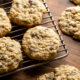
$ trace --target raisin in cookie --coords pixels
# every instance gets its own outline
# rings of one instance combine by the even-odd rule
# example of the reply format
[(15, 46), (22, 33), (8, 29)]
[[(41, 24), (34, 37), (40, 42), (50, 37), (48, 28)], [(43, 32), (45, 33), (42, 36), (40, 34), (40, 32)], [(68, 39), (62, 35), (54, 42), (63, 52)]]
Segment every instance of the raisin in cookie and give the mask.
[(14, 70), (15, 69), (19, 66), (19, 64), (22, 60), (22, 56), (20, 43), (14, 40), (13, 40), (9, 37), (2, 37), (4, 38), (0, 38), (0, 74), (3, 73)]
[(80, 0), (69, 0), (75, 3), (76, 4), (80, 5)]
[(73, 38), (80, 40), (80, 7), (78, 6), (76, 7), (70, 7), (65, 10), (61, 15), (60, 19), (59, 20), (59, 25), (61, 29), (62, 32), (69, 35), (73, 36)]
[(37, 80), (53, 80), (54, 76), (54, 73), (52, 72), (48, 73), (42, 75), (37, 78)]
[(45, 27), (39, 26), (35, 26), (37, 27), (32, 28), (27, 31), (26, 32), (24, 35), (22, 42), (22, 45), (25, 53), (31, 58), (37, 60), (48, 60), (54, 57), (56, 54), (59, 48), (60, 43), (60, 39), (57, 33), (52, 30), (52, 29)]
[(41, 23), (43, 14), (47, 11), (46, 10), (42, 2), (38, 0), (13, 0), (12, 9), (11, 7), (9, 18), (10, 16), (11, 21), (19, 25), (28, 26), (26, 27), (31, 27), (35, 25), (37, 25)]
[(0, 37), (2, 37), (9, 33), (10, 32), (12, 28), (10, 22), (10, 21), (6, 13), (3, 8), (0, 8)]
[(55, 68), (54, 71), (55, 75), (54, 80), (80, 80), (80, 72), (76, 67), (67, 65), (60, 65), (60, 66)]

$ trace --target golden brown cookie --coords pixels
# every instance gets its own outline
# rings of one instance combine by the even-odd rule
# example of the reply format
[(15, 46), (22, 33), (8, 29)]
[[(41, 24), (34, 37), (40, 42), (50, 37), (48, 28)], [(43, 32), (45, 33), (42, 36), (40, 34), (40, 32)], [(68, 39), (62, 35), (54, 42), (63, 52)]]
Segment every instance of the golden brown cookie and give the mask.
[(10, 32), (12, 28), (10, 22), (10, 21), (6, 13), (3, 8), (0, 8), (0, 37), (2, 37), (9, 33)]
[(37, 25), (41, 23), (43, 14), (46, 12), (45, 6), (43, 4), (40, 0), (13, 0), (12, 6), (10, 10), (10, 15), (9, 16), (12, 22), (16, 23), (16, 24), (28, 27), (33, 27), (31, 26)]
[(76, 67), (67, 65), (60, 65), (60, 66), (55, 68), (54, 70), (54, 74), (55, 74), (54, 80), (80, 80), (80, 69), (79, 71)]
[(9, 37), (2, 37), (4, 38), (0, 38), (0, 74), (3, 73), (11, 71), (15, 69), (19, 66), (19, 64), (22, 60), (22, 56), (20, 43), (14, 40), (13, 40)]
[(60, 18), (59, 19), (59, 25), (62, 32), (66, 34), (70, 35), (74, 38), (80, 40), (80, 7), (78, 6), (74, 7), (70, 7), (66, 9), (64, 10), (66, 11), (63, 11)]
[(60, 39), (57, 33), (55, 32), (54, 31), (54, 30), (49, 28), (40, 26), (35, 26), (37, 27), (32, 28), (27, 31), (26, 32), (24, 35), (22, 42), (23, 49), (25, 53), (26, 54), (28, 54), (26, 55), (32, 59), (39, 60), (47, 60), (51, 59), (56, 55), (60, 45)]

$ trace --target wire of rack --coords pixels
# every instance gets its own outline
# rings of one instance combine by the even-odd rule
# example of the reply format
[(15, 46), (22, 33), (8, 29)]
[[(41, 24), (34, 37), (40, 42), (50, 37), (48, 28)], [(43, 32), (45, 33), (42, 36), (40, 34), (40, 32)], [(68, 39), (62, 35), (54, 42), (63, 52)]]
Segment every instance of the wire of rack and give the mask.
[[(37, 61), (29, 59), (26, 55), (23, 54), (23, 60), (20, 67), (17, 69), (8, 73), (2, 74), (0, 74), (0, 77), (4, 77), (10, 75), (19, 71), (24, 70), (35, 67), (46, 64), (53, 61), (61, 59), (67, 56), (68, 56), (69, 52), (68, 54), (68, 50), (61, 35), (60, 34), (59, 30), (55, 23), (51, 13), (49, 9), (45, 0), (41, 0), (45, 6), (47, 10), (46, 14), (48, 15), (45, 17), (43, 17), (43, 20), (46, 19), (44, 20), (48, 19), (50, 20), (44, 21), (39, 25), (44, 25), (48, 24), (50, 25), (46, 26), (50, 28), (53, 27), (54, 27), (56, 32), (57, 32), (59, 36), (61, 41), (60, 50), (59, 50), (57, 55), (59, 55), (50, 60), (46, 61)], [(14, 39), (17, 39), (20, 43), (22, 39), (22, 37), (24, 34), (24, 32), (28, 29), (24, 27), (24, 28), (20, 26), (13, 24), (12, 27), (13, 25), (13, 29), (11, 33), (6, 36), (9, 36)], [(11, 5), (12, 2), (11, 0), (11, 2), (8, 2), (1, 4), (0, 3), (0, 7), (5, 7), (3, 8), (7, 11), (7, 13), (10, 13), (6, 10), (9, 10)], [(6, 7), (3, 6), (8, 6), (6, 5), (10, 5), (10, 6)], [(48, 23), (52, 23), (50, 24)]]

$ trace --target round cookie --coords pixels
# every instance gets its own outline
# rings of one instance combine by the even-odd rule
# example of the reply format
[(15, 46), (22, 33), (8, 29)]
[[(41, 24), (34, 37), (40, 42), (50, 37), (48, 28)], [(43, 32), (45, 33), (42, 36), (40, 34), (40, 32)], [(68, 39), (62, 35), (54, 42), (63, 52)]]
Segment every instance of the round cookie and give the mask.
[(61, 15), (60, 19), (59, 17), (59, 22), (58, 22), (61, 30), (63, 33), (73, 36), (73, 38), (80, 40), (80, 7), (78, 6), (74, 7), (70, 7), (66, 9), (65, 10)]
[(54, 73), (52, 72), (48, 73), (42, 75), (37, 78), (37, 80), (53, 80), (54, 76)]
[(54, 70), (54, 74), (55, 74), (54, 80), (80, 80), (80, 72), (76, 67), (67, 65), (60, 65), (60, 66), (55, 68)]
[(43, 14), (46, 12), (46, 9), (42, 2), (39, 0), (13, 0), (12, 7), (11, 7), (9, 16), (12, 22), (17, 23), (15, 24), (21, 25), (27, 27), (31, 27), (35, 25), (37, 25), (41, 23)]
[(80, 0), (69, 0), (75, 3), (76, 4), (80, 5)]
[(32, 59), (39, 60), (48, 60), (54, 57), (56, 54), (59, 48), (60, 43), (60, 39), (57, 33), (52, 30), (52, 29), (45, 27), (39, 26), (35, 26), (37, 27), (32, 28), (27, 31), (26, 32), (24, 35), (22, 42), (22, 44), (25, 54), (28, 54), (26, 55)]
[(9, 33), (10, 32), (12, 28), (10, 22), (10, 21), (6, 13), (3, 8), (0, 8), (0, 37), (2, 37)]
[(14, 40), (13, 40), (9, 37), (2, 37), (4, 38), (0, 38), (0, 74), (11, 71), (15, 69), (19, 66), (19, 64), (22, 60), (22, 56), (20, 43)]

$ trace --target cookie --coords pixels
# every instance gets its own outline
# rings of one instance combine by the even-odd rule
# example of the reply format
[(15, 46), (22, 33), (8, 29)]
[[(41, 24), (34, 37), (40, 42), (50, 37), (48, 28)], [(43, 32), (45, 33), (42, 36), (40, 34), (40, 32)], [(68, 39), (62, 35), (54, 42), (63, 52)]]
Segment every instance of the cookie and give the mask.
[(10, 15), (9, 16), (12, 22), (17, 23), (15, 24), (21, 25), (27, 27), (31, 27), (35, 25), (37, 25), (41, 23), (43, 14), (46, 12), (45, 6), (43, 4), (40, 0), (13, 0), (12, 6), (10, 10)]
[(78, 5), (80, 5), (80, 0), (69, 0), (71, 1)]
[(60, 66), (55, 68), (54, 70), (54, 74), (55, 74), (54, 80), (80, 80), (80, 72), (76, 67), (67, 65), (60, 65)]
[(54, 76), (54, 72), (49, 72), (51, 73), (46, 73), (38, 77), (37, 80), (53, 80)]
[(61, 31), (64, 33), (70, 35), (74, 38), (80, 40), (80, 7), (78, 6), (74, 7), (70, 7), (66, 9), (64, 10), (66, 11), (63, 11), (60, 18), (59, 19), (59, 23), (58, 21)]
[(60, 39), (57, 33), (52, 30), (52, 29), (45, 27), (39, 26), (35, 26), (37, 27), (32, 28), (27, 31), (26, 32), (24, 35), (22, 42), (22, 44), (25, 54), (28, 54), (26, 55), (32, 59), (39, 60), (48, 60), (53, 58), (56, 54), (59, 48), (60, 43)]
[(12, 28), (10, 22), (10, 21), (4, 9), (2, 8), (0, 8), (0, 37), (2, 37), (9, 33), (10, 32)]
[(0, 38), (0, 74), (5, 73), (11, 71), (15, 69), (19, 66), (19, 64), (22, 60), (22, 56), (20, 43), (14, 40), (13, 40), (9, 37), (2, 37), (4, 38)]

